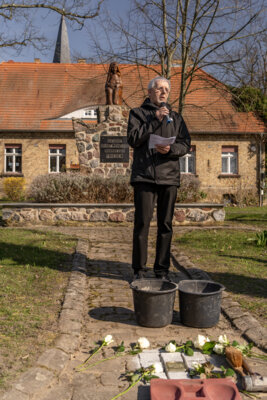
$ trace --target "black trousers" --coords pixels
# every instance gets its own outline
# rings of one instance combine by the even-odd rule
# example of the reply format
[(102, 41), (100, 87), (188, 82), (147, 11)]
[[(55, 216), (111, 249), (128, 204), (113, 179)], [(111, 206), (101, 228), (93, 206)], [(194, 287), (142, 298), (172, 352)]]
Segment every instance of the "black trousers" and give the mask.
[(175, 202), (177, 194), (177, 186), (169, 185), (161, 185), (146, 183), (135, 183), (134, 188), (134, 195), (135, 213), (133, 239), (132, 267), (135, 273), (143, 269), (146, 265), (149, 227), (153, 214), (155, 203), (157, 200), (157, 231), (156, 254), (154, 269), (155, 273), (160, 276), (164, 275), (168, 272), (170, 265), (170, 251), (172, 236), (172, 222)]

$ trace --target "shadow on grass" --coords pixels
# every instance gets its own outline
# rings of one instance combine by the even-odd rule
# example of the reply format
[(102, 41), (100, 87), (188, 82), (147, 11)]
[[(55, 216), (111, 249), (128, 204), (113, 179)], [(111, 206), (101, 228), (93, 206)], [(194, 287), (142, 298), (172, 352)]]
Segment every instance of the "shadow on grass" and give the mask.
[(26, 245), (20, 245), (0, 242), (0, 259), (8, 259), (12, 261), (5, 266), (8, 267), (12, 267), (12, 263), (21, 265), (22, 267), (27, 265), (39, 267), (48, 267), (48, 268), (65, 272), (71, 269), (65, 265), (66, 259), (70, 254), (64, 252), (41, 248), (33, 245), (32, 246)]
[(239, 220), (256, 221), (260, 221), (267, 220), (267, 214), (251, 214), (249, 215), (245, 214), (241, 214), (235, 213), (237, 214), (229, 214), (226, 218), (226, 220), (234, 220), (238, 221)]
[[(254, 262), (262, 263), (265, 267), (266, 265), (266, 260), (260, 258), (252, 257), (241, 256), (229, 255), (224, 254), (222, 255), (218, 255), (221, 257), (225, 258), (229, 258), (241, 260), (250, 260)], [(263, 249), (264, 251), (264, 248)]]
[(221, 283), (227, 288), (225, 289), (230, 291), (236, 294), (243, 294), (255, 297), (259, 297), (266, 298), (267, 296), (267, 281), (266, 279), (250, 277), (242, 275), (230, 273), (222, 272), (209, 272), (209, 276), (210, 275), (214, 281)]

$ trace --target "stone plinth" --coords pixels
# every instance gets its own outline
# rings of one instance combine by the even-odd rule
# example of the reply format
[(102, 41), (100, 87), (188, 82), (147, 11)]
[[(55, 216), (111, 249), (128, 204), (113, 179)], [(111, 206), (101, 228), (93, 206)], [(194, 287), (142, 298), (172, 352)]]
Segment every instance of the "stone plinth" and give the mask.
[(127, 106), (121, 106), (112, 105), (108, 106), (98, 106), (98, 120), (97, 124), (92, 124), (88, 125), (81, 120), (73, 119), (73, 126), (75, 134), (76, 143), (79, 155), (80, 172), (86, 174), (95, 174), (107, 177), (118, 175), (130, 175), (130, 168), (132, 157), (132, 150), (129, 148), (130, 161), (126, 163), (124, 162), (112, 162), (108, 163), (104, 162), (100, 162), (100, 140), (102, 136), (127, 136), (127, 126), (129, 110)]
[[(66, 224), (77, 223), (108, 222), (118, 223), (127, 222), (133, 222), (134, 218), (134, 204), (79, 204), (21, 203), (2, 203), (3, 213), (3, 219), (7, 225), (45, 224), (53, 224), (62, 223)], [(224, 221), (225, 213), (223, 204), (207, 204), (197, 203), (195, 204), (176, 204), (174, 213), (173, 222), (174, 225), (202, 224), (210, 224)], [(152, 220), (152, 224), (156, 224), (156, 208)]]

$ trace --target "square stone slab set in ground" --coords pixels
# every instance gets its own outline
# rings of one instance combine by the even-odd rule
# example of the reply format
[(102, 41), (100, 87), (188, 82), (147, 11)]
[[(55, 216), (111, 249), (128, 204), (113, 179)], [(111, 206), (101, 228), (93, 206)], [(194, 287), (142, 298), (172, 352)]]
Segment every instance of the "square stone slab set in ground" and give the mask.
[(178, 352), (170, 353), (164, 351), (160, 349), (153, 350), (145, 350), (137, 356), (135, 356), (134, 363), (136, 361), (137, 369), (141, 367), (146, 368), (156, 363), (159, 369), (159, 373), (156, 373), (157, 376), (162, 379), (192, 379), (189, 375), (190, 370), (194, 369), (194, 363), (203, 364), (208, 361), (215, 366), (214, 372), (222, 372), (221, 366), (228, 368), (229, 366), (223, 356), (219, 356), (213, 355), (210, 356), (202, 354), (201, 352), (195, 351), (193, 356), (187, 356), (186, 354)]

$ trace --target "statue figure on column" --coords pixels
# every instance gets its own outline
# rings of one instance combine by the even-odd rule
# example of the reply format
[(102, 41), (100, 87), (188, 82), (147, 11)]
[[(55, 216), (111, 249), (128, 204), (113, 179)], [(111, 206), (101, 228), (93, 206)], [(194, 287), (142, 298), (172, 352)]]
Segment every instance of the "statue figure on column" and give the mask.
[(117, 63), (113, 61), (110, 65), (109, 69), (105, 86), (106, 100), (106, 104), (109, 105), (121, 105), (122, 103), (122, 90), (123, 86), (122, 83), (121, 74)]

